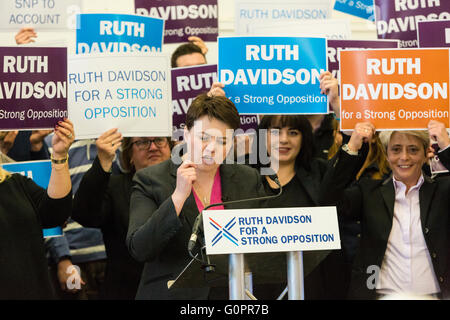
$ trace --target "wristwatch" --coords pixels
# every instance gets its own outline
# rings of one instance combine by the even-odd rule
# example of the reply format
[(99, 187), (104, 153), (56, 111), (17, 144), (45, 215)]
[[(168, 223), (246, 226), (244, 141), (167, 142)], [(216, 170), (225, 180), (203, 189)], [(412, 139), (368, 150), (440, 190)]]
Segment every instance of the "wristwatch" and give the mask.
[(351, 155), (355, 156), (359, 154), (359, 152), (357, 151), (353, 151), (349, 149), (348, 144), (345, 144), (342, 146), (342, 150), (349, 154), (350, 155)]
[(53, 154), (51, 154), (51, 162), (55, 164), (62, 164), (67, 162), (68, 160), (68, 153), (65, 158), (59, 159), (57, 159), (53, 158)]

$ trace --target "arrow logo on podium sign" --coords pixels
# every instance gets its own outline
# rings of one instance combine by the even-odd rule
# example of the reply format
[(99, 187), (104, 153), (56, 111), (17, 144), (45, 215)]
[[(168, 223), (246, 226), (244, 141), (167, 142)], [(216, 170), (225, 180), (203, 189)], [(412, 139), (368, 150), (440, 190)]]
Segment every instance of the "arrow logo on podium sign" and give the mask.
[(231, 234), (230, 231), (236, 223), (236, 216), (232, 219), (223, 227), (218, 223), (210, 217), (209, 219), (210, 221), (210, 225), (214, 227), (218, 232), (211, 241), (213, 246), (218, 243), (221, 239), (225, 238), (237, 246), (239, 246), (238, 243), (238, 239)]

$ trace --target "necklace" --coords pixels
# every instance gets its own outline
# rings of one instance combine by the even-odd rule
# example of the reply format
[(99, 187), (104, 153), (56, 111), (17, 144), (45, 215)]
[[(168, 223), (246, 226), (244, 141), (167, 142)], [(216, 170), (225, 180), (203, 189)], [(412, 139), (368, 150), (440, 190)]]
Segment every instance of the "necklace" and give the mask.
[(210, 203), (210, 196), (206, 195), (203, 193), (201, 188), (197, 186), (198, 187), (193, 187), (195, 191), (196, 194), (204, 206), (205, 207), (209, 205)]
[[(216, 172), (208, 178), (210, 178), (211, 179), (203, 180), (202, 179), (203, 184), (198, 181), (200, 180), (197, 180), (193, 186), (193, 188), (195, 192), (199, 199), (205, 207), (209, 205), (211, 200), (211, 196), (212, 190), (214, 183)], [(203, 186), (205, 186), (207, 190), (210, 190), (207, 192), (202, 192), (204, 191)]]

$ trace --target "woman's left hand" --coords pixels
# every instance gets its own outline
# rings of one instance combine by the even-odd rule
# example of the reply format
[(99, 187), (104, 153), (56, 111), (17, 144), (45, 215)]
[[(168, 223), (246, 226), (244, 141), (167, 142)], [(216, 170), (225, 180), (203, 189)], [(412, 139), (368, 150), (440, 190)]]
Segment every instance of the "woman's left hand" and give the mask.
[(57, 158), (63, 158), (67, 155), (69, 148), (75, 139), (75, 135), (72, 122), (66, 118), (64, 121), (59, 121), (55, 128), (55, 133), (52, 139), (53, 155)]

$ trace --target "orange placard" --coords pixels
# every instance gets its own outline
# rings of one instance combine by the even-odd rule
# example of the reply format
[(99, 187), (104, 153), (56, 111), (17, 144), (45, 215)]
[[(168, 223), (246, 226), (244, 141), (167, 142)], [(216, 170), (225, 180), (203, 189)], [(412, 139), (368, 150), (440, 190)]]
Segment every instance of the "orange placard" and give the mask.
[(345, 50), (340, 52), (341, 88), (341, 130), (353, 130), (357, 122), (368, 121), (374, 124), (377, 129), (425, 129), (430, 120), (439, 120), (449, 126), (449, 49), (376, 49), (374, 50)]

